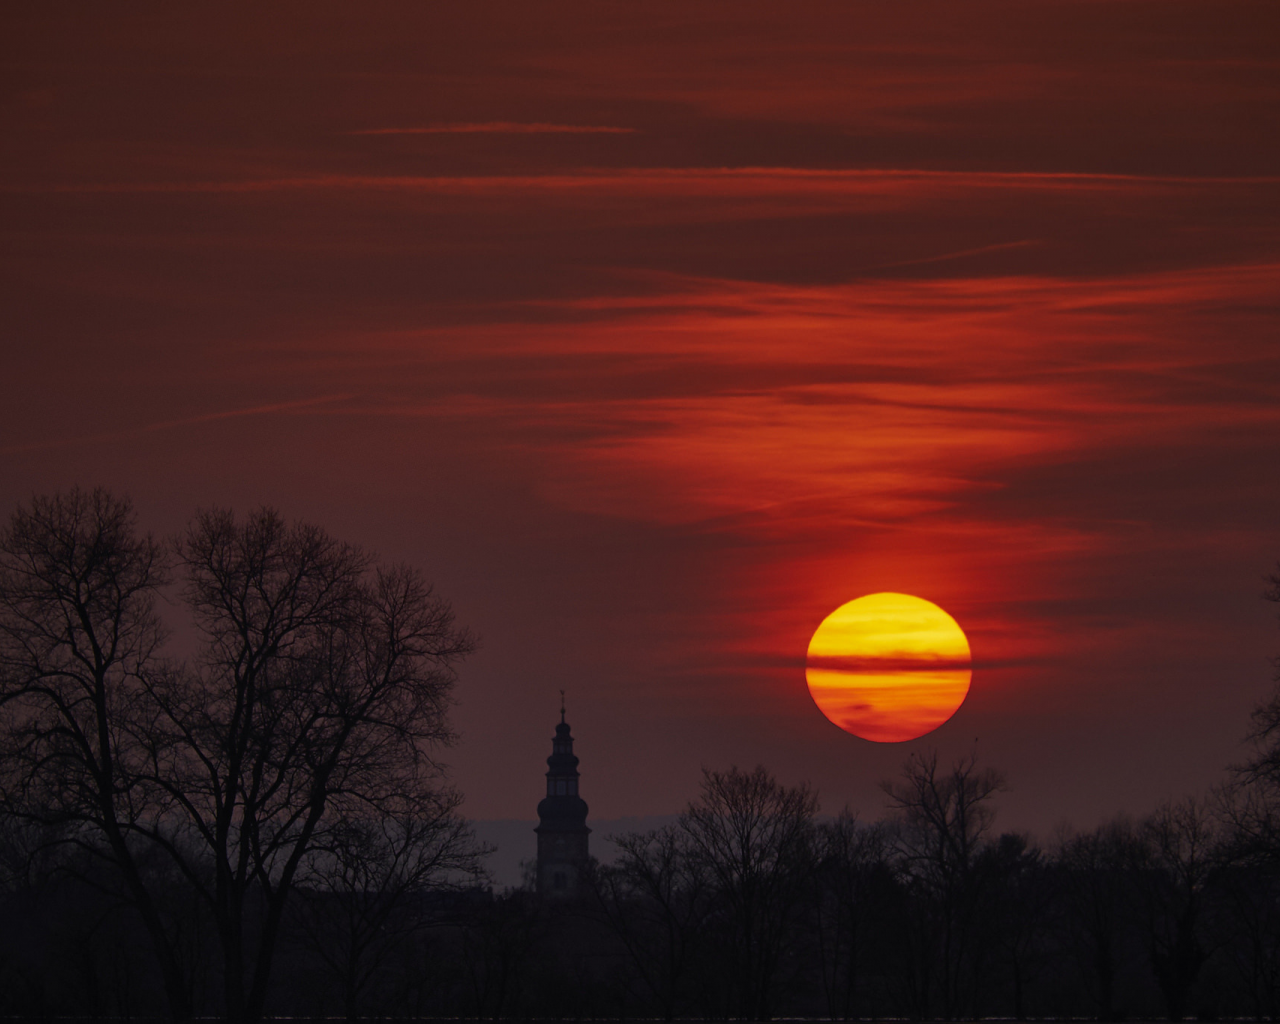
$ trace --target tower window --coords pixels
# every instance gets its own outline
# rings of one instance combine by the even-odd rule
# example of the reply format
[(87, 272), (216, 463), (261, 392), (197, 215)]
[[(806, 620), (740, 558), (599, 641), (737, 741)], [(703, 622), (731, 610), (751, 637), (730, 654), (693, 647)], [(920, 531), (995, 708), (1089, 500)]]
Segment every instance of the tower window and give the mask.
[(568, 795), (577, 795), (577, 780), (573, 779), (568, 782)]
[(566, 795), (566, 784), (563, 780), (556, 782), (556, 794), (561, 796)]

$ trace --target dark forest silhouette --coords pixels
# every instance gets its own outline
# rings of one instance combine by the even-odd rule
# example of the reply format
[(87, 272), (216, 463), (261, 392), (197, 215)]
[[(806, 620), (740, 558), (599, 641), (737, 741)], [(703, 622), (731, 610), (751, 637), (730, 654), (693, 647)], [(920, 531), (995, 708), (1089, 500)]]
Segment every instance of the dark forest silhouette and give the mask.
[[(1280, 692), (1257, 709), (1241, 761), (1210, 796), (1166, 803), (1140, 819), (1120, 818), (1039, 846), (1028, 836), (997, 831), (994, 800), (1006, 781), (972, 756), (950, 763), (916, 752), (884, 787), (890, 811), (883, 820), (820, 816), (815, 792), (782, 785), (763, 767), (704, 772), (700, 792), (671, 827), (615, 837), (619, 858), (592, 866), (574, 898), (542, 899), (527, 888), (495, 895), (481, 874), (482, 853), (434, 756), (450, 739), (446, 713), (456, 665), (476, 644), (442, 599), (410, 568), (383, 565), (313, 526), (286, 523), (276, 512), (203, 512), (170, 544), (139, 533), (129, 504), (102, 491), (72, 491), (20, 507), (0, 540), (0, 1015), (171, 1016), (341, 1015), (763, 1019), (771, 1017), (1274, 1017), (1280, 1013)], [(196, 653), (175, 660), (157, 609), (168, 598), (189, 617)], [(1266, 595), (1280, 602), (1280, 574)]]

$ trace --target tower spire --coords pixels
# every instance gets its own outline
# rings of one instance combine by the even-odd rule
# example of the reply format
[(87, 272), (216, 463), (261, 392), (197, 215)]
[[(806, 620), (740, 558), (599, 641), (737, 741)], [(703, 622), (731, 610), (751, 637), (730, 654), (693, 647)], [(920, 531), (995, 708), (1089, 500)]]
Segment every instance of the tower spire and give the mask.
[(561, 723), (565, 722), (566, 709), (565, 702), (565, 689), (560, 689), (561, 703), (560, 711), (561, 715)]

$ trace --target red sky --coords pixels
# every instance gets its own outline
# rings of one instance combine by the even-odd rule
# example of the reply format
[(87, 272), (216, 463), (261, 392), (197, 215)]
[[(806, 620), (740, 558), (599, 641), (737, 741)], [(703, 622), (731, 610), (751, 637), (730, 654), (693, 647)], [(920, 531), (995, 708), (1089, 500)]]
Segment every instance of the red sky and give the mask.
[[(7, 509), (34, 492), (101, 483), (133, 496), (146, 527), (170, 533), (198, 506), (270, 504), (427, 571), (485, 643), (461, 675), (453, 766), (475, 818), (532, 818), (561, 686), (566, 688), (593, 816), (671, 813), (695, 793), (700, 767), (765, 764), (786, 781), (812, 780), (826, 809), (882, 810), (877, 787), (913, 748), (968, 753), (1009, 773), (1002, 824), (1048, 831), (1210, 786), (1237, 755), (1251, 705), (1267, 692), (1280, 637), (1261, 589), (1280, 552), (1280, 9), (1275, 2), (673, 3), (401, 3), (30, 5), (3, 15), (0, 498)], [(968, 632), (976, 664), (970, 697), (950, 724), (911, 745), (872, 745), (836, 730), (809, 701), (802, 661), (811, 630), (839, 603), (881, 589), (914, 593), (944, 606)]]

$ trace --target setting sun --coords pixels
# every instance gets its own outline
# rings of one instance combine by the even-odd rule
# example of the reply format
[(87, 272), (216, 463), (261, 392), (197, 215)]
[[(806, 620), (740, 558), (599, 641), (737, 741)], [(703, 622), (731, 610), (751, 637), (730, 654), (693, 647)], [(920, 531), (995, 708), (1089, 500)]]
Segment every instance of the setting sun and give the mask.
[(846, 603), (826, 617), (815, 632), (808, 646), (806, 676), (811, 696), (824, 715), (839, 728), (862, 738), (879, 742), (899, 742), (917, 738), (935, 729), (953, 716), (967, 695), (971, 679), (970, 650), (966, 636), (953, 618), (932, 602), (906, 594), (876, 593)]

